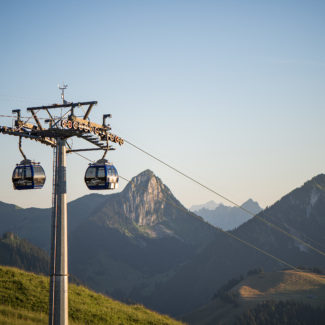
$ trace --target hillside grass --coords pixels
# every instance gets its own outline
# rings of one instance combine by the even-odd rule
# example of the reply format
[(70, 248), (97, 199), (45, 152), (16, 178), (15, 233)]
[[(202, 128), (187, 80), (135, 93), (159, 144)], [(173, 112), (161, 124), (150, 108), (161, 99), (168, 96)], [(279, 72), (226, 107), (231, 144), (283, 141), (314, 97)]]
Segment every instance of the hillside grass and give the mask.
[[(15, 268), (0, 266), (0, 325), (4, 324), (9, 325), (22, 325), (47, 324), (48, 318), (48, 299), (49, 281), (48, 277), (36, 275), (32, 273), (25, 272)], [(84, 287), (71, 284), (69, 286), (69, 321), (71, 325), (92, 324), (105, 324), (120, 325), (135, 324), (139, 325), (143, 324), (158, 325), (180, 325), (182, 323), (144, 308), (142, 305), (127, 305), (111, 299), (103, 295), (91, 291)]]
[(193, 325), (203, 325), (226, 324), (230, 323), (235, 320), (238, 316), (262, 302), (267, 301), (294, 301), (304, 303), (316, 307), (321, 306), (325, 306), (325, 276), (308, 272), (285, 270), (287, 271), (269, 272), (248, 276), (227, 292), (228, 296), (224, 299), (220, 298), (214, 299), (211, 302), (197, 310), (183, 317), (183, 319)]
[(22, 309), (15, 309), (9, 306), (4, 305), (0, 305), (0, 325), (27, 325), (42, 324), (46, 324), (48, 319), (47, 315), (43, 313), (32, 312)]

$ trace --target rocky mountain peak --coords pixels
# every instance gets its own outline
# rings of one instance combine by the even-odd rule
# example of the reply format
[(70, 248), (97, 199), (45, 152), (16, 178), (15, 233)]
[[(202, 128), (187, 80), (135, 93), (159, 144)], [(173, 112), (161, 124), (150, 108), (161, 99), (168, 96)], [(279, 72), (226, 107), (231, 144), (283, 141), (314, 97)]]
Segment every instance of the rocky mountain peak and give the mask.
[(180, 205), (166, 185), (150, 170), (146, 170), (132, 178), (122, 192), (106, 196), (105, 202), (96, 210), (92, 217), (100, 224), (118, 229), (122, 231), (126, 231), (130, 234), (135, 234), (139, 232), (146, 232), (151, 236), (157, 236), (157, 233), (161, 233), (161, 226), (159, 229), (159, 224), (169, 218), (169, 214), (166, 214), (165, 208), (171, 200), (173, 204)]
[(149, 195), (153, 199), (161, 199), (163, 194), (162, 193), (167, 191), (167, 192), (171, 193), (169, 190), (155, 174), (150, 170), (145, 170), (145, 171), (132, 178), (131, 180), (122, 192), (124, 196), (132, 196), (135, 192), (141, 195)]
[(154, 173), (151, 170), (147, 169), (136, 176), (132, 178), (132, 182), (136, 184), (137, 184), (149, 181), (152, 177), (155, 177)]
[(147, 238), (171, 238), (200, 246), (213, 238), (215, 234), (215, 229), (203, 221), (200, 217), (188, 212), (174, 196), (167, 186), (150, 170), (145, 171), (134, 177), (127, 185), (122, 192), (106, 196), (105, 202), (98, 208), (91, 218), (98, 225), (105, 227), (117, 229), (122, 233), (137, 240), (143, 244), (143, 235)]
[(125, 199), (123, 205), (123, 210), (124, 214), (137, 224), (141, 226), (151, 226), (162, 220), (162, 210), (165, 204), (165, 196), (169, 191), (159, 178), (155, 176), (153, 172), (149, 170), (145, 170), (145, 171), (134, 177), (129, 183), (123, 191), (122, 194)]

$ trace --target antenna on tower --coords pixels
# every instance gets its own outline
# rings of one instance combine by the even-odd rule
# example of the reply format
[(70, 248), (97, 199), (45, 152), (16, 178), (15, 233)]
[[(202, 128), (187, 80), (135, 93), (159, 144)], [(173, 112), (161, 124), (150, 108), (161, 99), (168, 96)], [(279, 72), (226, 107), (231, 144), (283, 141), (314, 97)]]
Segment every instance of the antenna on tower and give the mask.
[(63, 84), (61, 87), (59, 83), (58, 85), (58, 87), (61, 91), (61, 96), (63, 103), (63, 104), (67, 104), (67, 100), (66, 102), (64, 98), (64, 92), (66, 88), (67, 90), (68, 85), (63, 83), (61, 84)]

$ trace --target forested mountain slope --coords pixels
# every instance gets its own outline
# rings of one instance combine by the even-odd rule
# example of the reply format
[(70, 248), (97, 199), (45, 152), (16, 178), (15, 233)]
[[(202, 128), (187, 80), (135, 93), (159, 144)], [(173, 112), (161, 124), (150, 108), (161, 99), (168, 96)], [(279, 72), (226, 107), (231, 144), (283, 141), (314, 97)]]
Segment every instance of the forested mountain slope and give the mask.
[(2, 238), (0, 238), (0, 265), (14, 266), (27, 271), (31, 271), (36, 273), (49, 274), (49, 257), (47, 253), (43, 250), (37, 247), (26, 240), (22, 239), (16, 235), (9, 232), (4, 234)]

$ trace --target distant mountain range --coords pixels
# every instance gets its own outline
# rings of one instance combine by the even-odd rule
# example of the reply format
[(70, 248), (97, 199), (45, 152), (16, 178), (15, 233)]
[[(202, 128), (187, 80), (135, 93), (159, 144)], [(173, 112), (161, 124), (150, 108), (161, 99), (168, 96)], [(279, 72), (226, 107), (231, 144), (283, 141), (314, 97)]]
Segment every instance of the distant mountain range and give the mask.
[[(190, 210), (202, 217), (205, 221), (215, 226), (227, 231), (232, 230), (238, 227), (253, 217), (253, 215), (249, 214), (242, 209), (236, 207), (226, 206), (222, 204), (216, 204), (213, 200), (206, 203), (207, 204), (192, 206)], [(259, 204), (251, 199), (250, 199), (241, 205), (241, 207), (250, 212), (254, 214), (259, 213), (262, 209)]]
[[(140, 302), (153, 309), (173, 315), (185, 314), (208, 302), (221, 285), (230, 279), (257, 267), (263, 267), (267, 272), (282, 269), (283, 264), (242, 243), (245, 241), (292, 265), (325, 266), (325, 258), (308, 247), (264, 223), (260, 219), (267, 221), (323, 251), (325, 246), (325, 175), (319, 175), (284, 197), (273, 205), (229, 233), (243, 240), (239, 242), (219, 229), (208, 224), (204, 219), (189, 211), (176, 199), (166, 185), (150, 171), (146, 170), (132, 179), (122, 192), (108, 195), (90, 194), (68, 204), (69, 256), (69, 272), (75, 275), (89, 287), (122, 300)], [(40, 247), (49, 250), (51, 209), (24, 209), (0, 202), (0, 229), (2, 233), (12, 231)]]
[(190, 211), (195, 212), (201, 210), (201, 209), (212, 210), (216, 209), (220, 204), (219, 204), (212, 200), (209, 201), (203, 204), (196, 205), (192, 205), (190, 209)]

